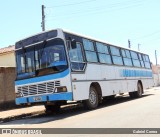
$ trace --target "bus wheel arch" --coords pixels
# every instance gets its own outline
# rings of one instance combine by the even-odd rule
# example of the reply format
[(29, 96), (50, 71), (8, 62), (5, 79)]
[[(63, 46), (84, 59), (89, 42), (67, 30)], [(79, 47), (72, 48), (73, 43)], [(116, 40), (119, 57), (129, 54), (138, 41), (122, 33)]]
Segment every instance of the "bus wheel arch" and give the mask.
[(138, 98), (142, 97), (143, 92), (144, 93), (143, 89), (143, 85), (141, 80), (138, 80), (137, 85), (137, 91), (131, 92), (129, 92), (129, 94), (131, 98)]
[(85, 108), (91, 110), (97, 108), (99, 104), (101, 101), (102, 97), (102, 93), (101, 88), (99, 84), (100, 83), (94, 82), (92, 83), (91, 84), (89, 90), (88, 99), (83, 101), (84, 105)]
[(96, 89), (98, 96), (99, 103), (101, 103), (102, 99), (102, 92), (100, 84), (97, 82), (93, 82), (92, 84), (91, 82), (90, 88), (92, 85), (95, 89), (96, 87)]

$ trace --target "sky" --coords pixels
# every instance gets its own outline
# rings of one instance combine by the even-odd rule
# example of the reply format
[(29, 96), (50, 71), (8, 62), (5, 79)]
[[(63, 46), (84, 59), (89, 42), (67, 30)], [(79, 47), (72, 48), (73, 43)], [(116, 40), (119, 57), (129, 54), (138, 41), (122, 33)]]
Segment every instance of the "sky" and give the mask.
[(0, 9), (0, 48), (6, 47), (10, 45), (14, 45), (16, 41), (18, 41), (24, 38), (38, 33), (42, 31), (41, 24), (42, 17), (41, 10), (41, 5), (44, 4), (45, 6), (45, 24), (46, 30), (52, 30), (50, 29), (60, 28), (72, 31), (80, 34), (85, 35), (108, 42), (112, 44), (117, 45), (124, 47), (128, 47), (128, 38), (131, 43), (131, 49), (138, 50), (138, 43), (140, 46), (140, 51), (149, 54), (151, 62), (156, 63), (155, 58), (155, 49), (157, 53), (158, 64), (160, 64), (160, 0), (77, 0), (79, 1), (71, 0), (29, 0), (25, 1), (19, 0), (1, 0)]

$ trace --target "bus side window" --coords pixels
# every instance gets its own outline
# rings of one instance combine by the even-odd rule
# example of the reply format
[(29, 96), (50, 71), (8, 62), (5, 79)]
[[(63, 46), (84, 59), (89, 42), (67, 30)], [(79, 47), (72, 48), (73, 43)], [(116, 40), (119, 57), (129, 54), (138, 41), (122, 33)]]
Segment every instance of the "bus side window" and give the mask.
[(98, 62), (97, 54), (94, 47), (94, 42), (90, 40), (86, 39), (83, 39), (83, 44), (85, 52), (86, 58), (88, 62), (94, 62), (94, 63)]
[(145, 65), (145, 68), (151, 68), (149, 57), (148, 55), (142, 55), (143, 60)]
[(141, 67), (140, 61), (138, 55), (138, 53), (133, 51), (131, 51), (131, 55), (133, 63), (134, 66), (137, 67)]
[(84, 69), (85, 64), (84, 61), (82, 50), (82, 44), (78, 42), (75, 44), (77, 45), (76, 48), (72, 49), (70, 45), (68, 45), (69, 49), (69, 56), (71, 63), (71, 67), (72, 71), (83, 71)]
[(127, 66), (133, 66), (132, 61), (131, 59), (129, 50), (123, 49), (121, 49), (121, 52), (123, 57), (124, 65)]
[(120, 49), (117, 47), (110, 46), (111, 53), (113, 61), (114, 64), (117, 65), (123, 65), (122, 56), (120, 54)]
[(142, 67), (144, 68), (145, 66), (144, 67), (144, 62), (142, 58), (142, 56), (139, 52), (138, 56), (139, 54), (139, 59)]
[(111, 56), (110, 55), (108, 49), (108, 45), (97, 42), (96, 41), (96, 46), (98, 54), (99, 60), (100, 63), (111, 64), (112, 64)]

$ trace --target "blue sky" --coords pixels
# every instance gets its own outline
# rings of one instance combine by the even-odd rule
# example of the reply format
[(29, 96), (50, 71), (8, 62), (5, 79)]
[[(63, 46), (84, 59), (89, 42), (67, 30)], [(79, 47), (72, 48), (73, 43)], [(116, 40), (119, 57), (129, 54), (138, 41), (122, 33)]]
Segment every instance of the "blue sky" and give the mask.
[(0, 8), (0, 24), (1, 22), (0, 31), (0, 48), (15, 44), (15, 42), (28, 36), (41, 32), (41, 5), (44, 4), (46, 8), (45, 7), (46, 19), (46, 30), (57, 28), (63, 28), (78, 33), (90, 36), (99, 39), (106, 41), (113, 44), (118, 45), (125, 47), (128, 47), (128, 38), (131, 42), (131, 48), (137, 50), (138, 48), (138, 42), (140, 45), (140, 51), (144, 52), (150, 55), (150, 58), (153, 63), (155, 63), (155, 50), (157, 50), (158, 58), (158, 62), (160, 65), (160, 4), (160, 0), (95, 0), (81, 0), (77, 1), (73, 0), (33, 0), (26, 0), (28, 1), (16, 0), (12, 1), (10, 0), (1, 1)]

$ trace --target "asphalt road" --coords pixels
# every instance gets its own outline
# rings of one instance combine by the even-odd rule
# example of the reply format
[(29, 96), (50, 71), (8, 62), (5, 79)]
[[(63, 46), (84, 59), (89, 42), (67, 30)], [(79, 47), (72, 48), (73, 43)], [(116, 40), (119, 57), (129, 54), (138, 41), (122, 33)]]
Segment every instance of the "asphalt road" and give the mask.
[(8, 122), (0, 125), (1, 128), (11, 128), (9, 127), (16, 128), (160, 128), (160, 87), (157, 87), (146, 91), (142, 98), (135, 99), (131, 99), (128, 95), (126, 95), (122, 97), (118, 96), (113, 100), (109, 101), (105, 101), (100, 105), (98, 109), (90, 111), (85, 110), (81, 105), (70, 107), (67, 108), (63, 110), (58, 114), (50, 115), (42, 114), (35, 116), (30, 117), (23, 119)]

